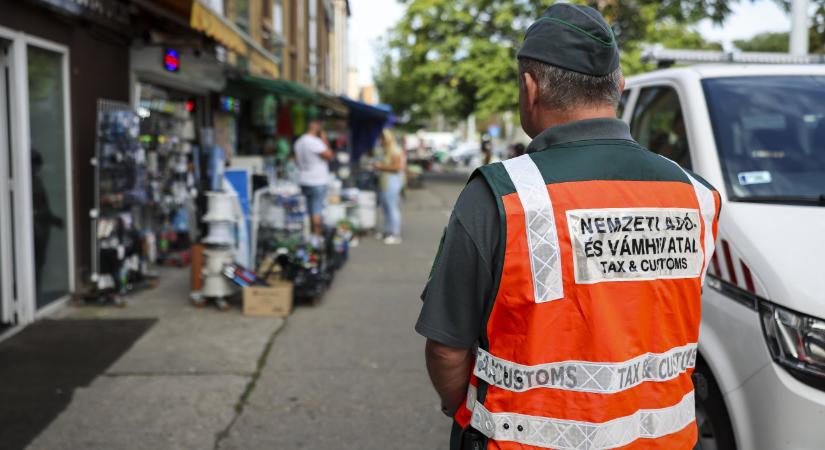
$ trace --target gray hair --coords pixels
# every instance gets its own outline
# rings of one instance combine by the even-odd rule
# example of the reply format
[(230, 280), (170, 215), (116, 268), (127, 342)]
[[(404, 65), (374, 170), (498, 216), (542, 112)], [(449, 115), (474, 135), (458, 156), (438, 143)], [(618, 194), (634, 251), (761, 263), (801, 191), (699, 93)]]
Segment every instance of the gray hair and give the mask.
[(519, 63), (520, 73), (529, 73), (538, 83), (541, 100), (547, 107), (562, 111), (567, 111), (583, 106), (611, 106), (615, 108), (618, 104), (622, 93), (621, 88), (622, 73), (620, 68), (604, 76), (592, 76), (560, 68), (528, 58), (520, 58)]

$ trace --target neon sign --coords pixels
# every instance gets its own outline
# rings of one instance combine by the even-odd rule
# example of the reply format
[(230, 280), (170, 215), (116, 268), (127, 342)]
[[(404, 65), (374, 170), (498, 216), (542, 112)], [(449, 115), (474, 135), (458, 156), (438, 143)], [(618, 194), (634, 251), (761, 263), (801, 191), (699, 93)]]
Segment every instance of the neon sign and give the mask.
[(176, 50), (172, 49), (166, 49), (164, 53), (163, 65), (166, 70), (170, 72), (178, 72), (180, 68), (180, 58), (179, 54)]

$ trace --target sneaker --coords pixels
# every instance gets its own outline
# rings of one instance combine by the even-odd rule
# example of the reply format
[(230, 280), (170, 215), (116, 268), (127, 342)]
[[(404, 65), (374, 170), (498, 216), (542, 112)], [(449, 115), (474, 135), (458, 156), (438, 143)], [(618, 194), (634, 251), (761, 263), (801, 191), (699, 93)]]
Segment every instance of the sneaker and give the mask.
[(385, 239), (385, 237), (384, 233), (380, 232), (376, 232), (374, 236), (376, 240), (381, 240)]
[(396, 236), (388, 236), (383, 240), (384, 244), (389, 245), (395, 245), (400, 244), (402, 243), (402, 239), (400, 237)]

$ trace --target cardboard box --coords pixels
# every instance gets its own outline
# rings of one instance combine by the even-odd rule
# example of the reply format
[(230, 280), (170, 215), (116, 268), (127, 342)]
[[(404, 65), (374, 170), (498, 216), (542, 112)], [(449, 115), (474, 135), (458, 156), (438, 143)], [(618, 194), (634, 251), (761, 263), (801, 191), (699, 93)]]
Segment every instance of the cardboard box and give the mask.
[(269, 287), (256, 286), (243, 288), (243, 311), (245, 315), (254, 316), (277, 317), (287, 317), (291, 312), (293, 304), (293, 287), (292, 283), (281, 281), (271, 283)]

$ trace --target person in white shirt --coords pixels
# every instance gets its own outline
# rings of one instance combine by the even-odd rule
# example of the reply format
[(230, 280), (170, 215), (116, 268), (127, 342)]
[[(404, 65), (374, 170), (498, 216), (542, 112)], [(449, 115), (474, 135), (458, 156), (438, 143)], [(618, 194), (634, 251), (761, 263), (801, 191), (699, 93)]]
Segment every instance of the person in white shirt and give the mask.
[(321, 122), (317, 120), (309, 122), (308, 131), (296, 141), (295, 148), (296, 164), (299, 170), (299, 183), (306, 200), (312, 224), (312, 232), (316, 235), (321, 235), (322, 227), (322, 215), (325, 204), (326, 190), (330, 175), (329, 162), (334, 156), (322, 127)]

